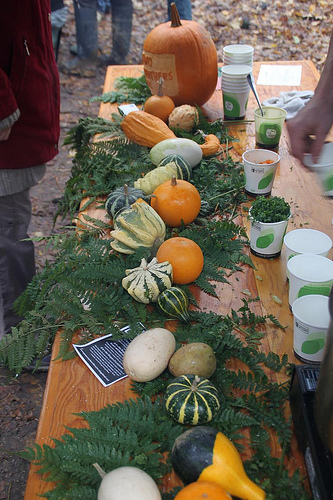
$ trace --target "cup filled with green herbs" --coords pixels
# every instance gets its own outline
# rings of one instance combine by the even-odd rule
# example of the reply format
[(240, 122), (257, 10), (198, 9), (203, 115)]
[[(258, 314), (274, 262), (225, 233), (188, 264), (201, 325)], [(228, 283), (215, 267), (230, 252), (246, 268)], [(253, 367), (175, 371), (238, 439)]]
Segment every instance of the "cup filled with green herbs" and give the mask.
[(249, 216), (251, 224), (250, 235), (250, 249), (253, 254), (259, 257), (266, 258), (273, 258), (280, 256), (284, 236), (286, 232), (289, 220), (291, 216), (291, 209), (289, 203), (283, 198), (275, 196), (267, 198), (260, 196), (252, 203), (249, 212)]

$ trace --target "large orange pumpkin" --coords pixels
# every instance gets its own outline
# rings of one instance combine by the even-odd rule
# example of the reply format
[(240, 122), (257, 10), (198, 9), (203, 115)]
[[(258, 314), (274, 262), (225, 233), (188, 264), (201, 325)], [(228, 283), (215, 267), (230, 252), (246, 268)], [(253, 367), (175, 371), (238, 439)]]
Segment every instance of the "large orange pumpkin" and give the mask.
[(162, 262), (169, 261), (173, 269), (173, 284), (177, 285), (188, 284), (198, 278), (202, 271), (204, 263), (204, 259), (202, 251), (199, 245), (189, 238), (181, 237), (173, 237), (164, 241), (159, 248), (156, 255), (158, 262)]
[(174, 500), (230, 500), (231, 498), (220, 485), (212, 482), (204, 481), (197, 481), (186, 486), (177, 494)]
[(171, 227), (179, 227), (184, 223), (185, 225), (190, 223), (198, 216), (201, 206), (201, 200), (199, 192), (194, 185), (187, 181), (178, 179), (174, 175), (172, 179), (160, 184), (153, 192), (153, 196), (151, 199), (151, 205), (167, 225)]
[(164, 23), (157, 26), (148, 34), (143, 46), (143, 63), (146, 80), (153, 94), (157, 94), (158, 88), (158, 82), (161, 76), (164, 80), (163, 92), (173, 100), (176, 106), (187, 104), (201, 106), (211, 97), (216, 87), (218, 72), (216, 47), (208, 31), (198, 23), (194, 21), (184, 20), (180, 21), (179, 15), (175, 4), (171, 4), (171, 22)]

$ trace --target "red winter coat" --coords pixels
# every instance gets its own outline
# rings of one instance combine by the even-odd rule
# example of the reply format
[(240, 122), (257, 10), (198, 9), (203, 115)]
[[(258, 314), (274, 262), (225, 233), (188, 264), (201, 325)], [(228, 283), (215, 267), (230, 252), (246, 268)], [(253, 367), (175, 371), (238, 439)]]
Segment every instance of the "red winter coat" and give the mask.
[(1, 2), (0, 11), (0, 122), (13, 114), (19, 108), (20, 116), (13, 126), (8, 140), (0, 142), (0, 168), (9, 168), (13, 169), (30, 167), (42, 164), (52, 159), (58, 153), (60, 96), (58, 72), (54, 56), (51, 33), (50, 0), (10, 0)]

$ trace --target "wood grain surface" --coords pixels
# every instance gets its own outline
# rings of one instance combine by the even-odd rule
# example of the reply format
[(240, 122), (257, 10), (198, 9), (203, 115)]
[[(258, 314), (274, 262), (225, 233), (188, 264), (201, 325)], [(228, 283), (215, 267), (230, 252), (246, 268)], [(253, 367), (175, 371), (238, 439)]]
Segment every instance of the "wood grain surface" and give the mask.
[[(250, 291), (253, 297), (260, 296), (260, 301), (256, 306), (256, 313), (275, 315), (280, 322), (288, 328), (284, 330), (278, 329), (273, 325), (267, 325), (263, 348), (267, 352), (271, 350), (279, 354), (287, 353), (291, 362), (298, 363), (293, 354), (293, 321), (288, 302), (288, 290), (284, 254), (283, 250), (281, 256), (275, 259), (262, 259), (252, 256), (256, 270), (244, 266), (243, 271), (230, 277), (231, 284), (218, 284), (219, 300), (211, 297), (197, 289), (193, 290), (201, 306), (221, 314), (228, 314), (232, 308), (237, 310), (242, 304), (242, 290), (246, 289)], [(67, 362), (55, 361), (51, 363), (36, 440), (40, 445), (47, 444), (52, 445), (52, 438), (60, 438), (66, 431), (65, 426), (83, 427), (84, 421), (74, 414), (83, 411), (99, 410), (108, 404), (135, 396), (130, 390), (129, 380), (125, 379), (105, 389), (79, 358)], [(289, 224), (288, 231), (306, 224), (306, 228), (314, 228), (324, 232), (332, 237), (333, 200), (322, 196), (321, 191), (313, 174), (300, 165), (289, 153), (288, 136), (284, 126), (279, 148), (281, 159), (275, 179), (272, 195), (282, 196), (292, 204), (293, 217)], [(235, 159), (240, 159), (244, 150), (255, 148), (254, 123), (230, 125), (230, 134), (240, 141), (233, 143), (232, 154)], [(313, 90), (320, 76), (311, 61), (286, 61), (273, 64), (285, 64), (302, 65), (302, 74), (301, 85), (292, 89), (301, 90)], [(25, 494), (25, 500), (33, 500), (52, 487), (52, 483), (46, 483), (36, 473), (36, 466), (31, 466)], [(104, 92), (111, 91), (115, 78), (121, 76), (139, 76), (142, 72), (142, 66), (117, 66), (108, 68), (105, 81)], [(216, 91), (211, 99), (203, 108), (208, 117), (212, 119), (222, 118), (223, 112), (221, 91)], [(268, 86), (257, 86), (259, 96), (262, 102), (268, 97), (277, 96), (282, 90), (291, 90), (290, 87)], [(294, 439), (292, 443), (293, 457), (288, 466), (292, 469), (297, 468), (306, 476), (303, 458), (297, 448), (297, 444)], [(99, 116), (109, 119), (116, 106), (102, 103)], [(253, 110), (258, 106), (251, 94), (246, 115), (246, 120), (253, 120)], [(173, 475), (165, 479), (165, 488), (169, 488), (178, 481)], [(261, 64), (271, 64), (267, 62), (255, 62), (253, 72), (256, 81)], [(248, 227), (246, 211), (236, 221)], [(59, 346), (59, 338), (55, 339), (53, 354), (57, 354)], [(273, 294), (279, 297), (283, 303), (278, 304), (272, 299)], [(277, 444), (273, 441), (272, 446), (278, 451)]]

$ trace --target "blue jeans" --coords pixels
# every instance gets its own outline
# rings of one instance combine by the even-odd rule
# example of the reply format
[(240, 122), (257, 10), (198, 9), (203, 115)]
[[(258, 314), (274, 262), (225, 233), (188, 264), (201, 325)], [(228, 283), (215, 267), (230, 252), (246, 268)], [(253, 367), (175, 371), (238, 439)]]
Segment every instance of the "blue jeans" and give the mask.
[(32, 241), (20, 241), (29, 237), (27, 232), (31, 217), (31, 204), (29, 196), (29, 189), (12, 195), (0, 197), (0, 338), (6, 334), (10, 333), (11, 327), (16, 325), (22, 319), (16, 315), (12, 309), (13, 304), (15, 301), (24, 290), (35, 274), (35, 267), (34, 246)]
[(168, 20), (170, 20), (170, 6), (172, 2), (175, 2), (180, 18), (180, 19), (191, 20), (192, 18), (191, 0), (168, 0)]

